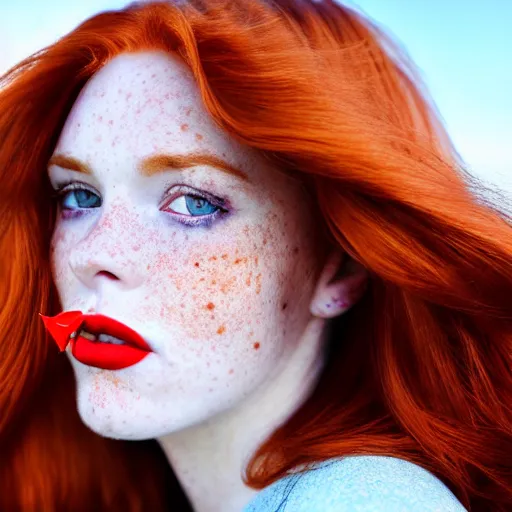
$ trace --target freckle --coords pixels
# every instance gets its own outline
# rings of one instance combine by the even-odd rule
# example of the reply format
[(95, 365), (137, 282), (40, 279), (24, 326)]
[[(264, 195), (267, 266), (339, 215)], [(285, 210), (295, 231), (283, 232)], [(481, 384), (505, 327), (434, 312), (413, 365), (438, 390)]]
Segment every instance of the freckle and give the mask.
[(217, 259), (217, 257), (215, 256), (213, 256), (209, 258), (209, 261), (216, 261)]
[(197, 133), (195, 135), (196, 140), (201, 141), (199, 140), (203, 140), (203, 136), (201, 134)]
[(216, 280), (212, 280), (212, 283), (210, 284), (215, 285), (217, 284), (217, 281)]
[(204, 277), (200, 279), (199, 282), (201, 282), (205, 281), (205, 278)]
[(285, 310), (287, 308), (288, 304), (286, 301), (282, 306), (282, 310)]
[(182, 124), (180, 127), (181, 131), (188, 131), (189, 126), (187, 125), (189, 124), (184, 123), (186, 124)]
[(195, 262), (194, 266), (197, 267), (199, 267), (199, 262)]
[(255, 264), (257, 265), (259, 260), (258, 256), (255, 256)]
[(234, 262), (234, 264), (239, 264), (242, 260), (241, 258), (237, 258)]
[(260, 346), (260, 343), (259, 342), (255, 342), (253, 345), (254, 350), (259, 350)]
[(219, 327), (217, 331), (217, 334), (223, 334), (226, 330), (224, 325), (223, 325)]
[(227, 259), (228, 257), (228, 255), (227, 254), (223, 254), (221, 257), (223, 258), (221, 259)]
[(246, 281), (246, 285), (248, 286), (252, 285), (251, 284), (252, 271), (247, 278)]
[(212, 302), (209, 302), (206, 307), (207, 309), (212, 310), (216, 307), (215, 306)]
[(261, 278), (262, 274), (261, 273), (256, 276), (256, 294), (259, 294), (261, 290)]

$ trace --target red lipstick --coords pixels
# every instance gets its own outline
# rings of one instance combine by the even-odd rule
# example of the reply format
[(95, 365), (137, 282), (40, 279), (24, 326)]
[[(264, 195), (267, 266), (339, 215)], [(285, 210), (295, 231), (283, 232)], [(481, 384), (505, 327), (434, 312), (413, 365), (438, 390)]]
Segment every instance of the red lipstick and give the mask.
[[(71, 342), (71, 352), (77, 360), (87, 365), (104, 369), (115, 370), (129, 367), (139, 362), (152, 351), (143, 338), (135, 331), (122, 323), (103, 315), (84, 315), (80, 312), (75, 311), (62, 313), (54, 317), (46, 317), (41, 315), (47, 329), (54, 338), (62, 352), (66, 347)], [(116, 339), (120, 344), (99, 340), (100, 335), (108, 336)], [(88, 339), (92, 336), (96, 339)]]
[(63, 312), (54, 317), (48, 317), (41, 314), (40, 315), (47, 330), (54, 339), (58, 346), (61, 352), (64, 351), (70, 340), (70, 335), (76, 331), (81, 324), (83, 315), (80, 311), (69, 311), (67, 312)]

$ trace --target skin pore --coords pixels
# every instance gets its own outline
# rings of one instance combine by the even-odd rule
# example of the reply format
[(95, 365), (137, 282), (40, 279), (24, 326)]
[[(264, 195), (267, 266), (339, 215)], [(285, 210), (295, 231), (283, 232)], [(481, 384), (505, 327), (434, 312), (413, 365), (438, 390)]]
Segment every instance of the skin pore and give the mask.
[(349, 309), (365, 282), (364, 272), (357, 269), (332, 281), (343, 259), (337, 250), (327, 258), (321, 247), (311, 212), (311, 201), (299, 182), (278, 171), (263, 156), (240, 143), (216, 126), (206, 112), (190, 70), (176, 57), (158, 52), (119, 55), (105, 66), (85, 85), (66, 122), (49, 165), (49, 177), (60, 198), (60, 208), (52, 242), (52, 267), (62, 309), (104, 314), (124, 323), (142, 335), (154, 352), (135, 366), (114, 372), (85, 366), (69, 355), (76, 376), (78, 409), (83, 422), (102, 436), (135, 440), (157, 438), (197, 512), (240, 511), (255, 492), (242, 483), (244, 465), (261, 442), (300, 406), (312, 391), (321, 369), (326, 320)]

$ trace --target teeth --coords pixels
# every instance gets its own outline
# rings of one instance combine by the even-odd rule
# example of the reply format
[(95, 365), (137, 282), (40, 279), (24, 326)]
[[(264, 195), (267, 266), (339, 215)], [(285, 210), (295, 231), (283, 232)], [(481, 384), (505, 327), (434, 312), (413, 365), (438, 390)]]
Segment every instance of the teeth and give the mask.
[(121, 345), (126, 344), (121, 340), (109, 335), (103, 334), (99, 334), (99, 336), (95, 334), (90, 333), (82, 329), (79, 334), (82, 337), (92, 341), (96, 341), (110, 344)]
[(121, 345), (126, 344), (121, 340), (119, 339), (109, 335), (104, 334), (100, 334), (98, 338), (99, 341), (103, 342), (117, 345)]

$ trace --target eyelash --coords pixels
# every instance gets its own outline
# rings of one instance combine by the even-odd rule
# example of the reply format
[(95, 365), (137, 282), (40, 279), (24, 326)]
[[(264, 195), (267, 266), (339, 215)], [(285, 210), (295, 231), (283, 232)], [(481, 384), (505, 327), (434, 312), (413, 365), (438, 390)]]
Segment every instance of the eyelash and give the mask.
[[(210, 227), (219, 216), (229, 213), (229, 210), (225, 208), (225, 200), (198, 190), (192, 188), (185, 185), (176, 185), (171, 188), (175, 189), (171, 195), (167, 197), (163, 203), (162, 211), (170, 214), (180, 223), (188, 227)], [(58, 185), (53, 194), (53, 198), (60, 206), (63, 217), (67, 219), (76, 218), (80, 217), (95, 208), (86, 208), (66, 209), (62, 207), (62, 202), (68, 193), (79, 190), (84, 190), (100, 197), (94, 190), (85, 183), (73, 181)], [(203, 199), (216, 208), (215, 212), (205, 215), (188, 215), (176, 212), (165, 210), (170, 204), (181, 197), (190, 197), (199, 199)]]

